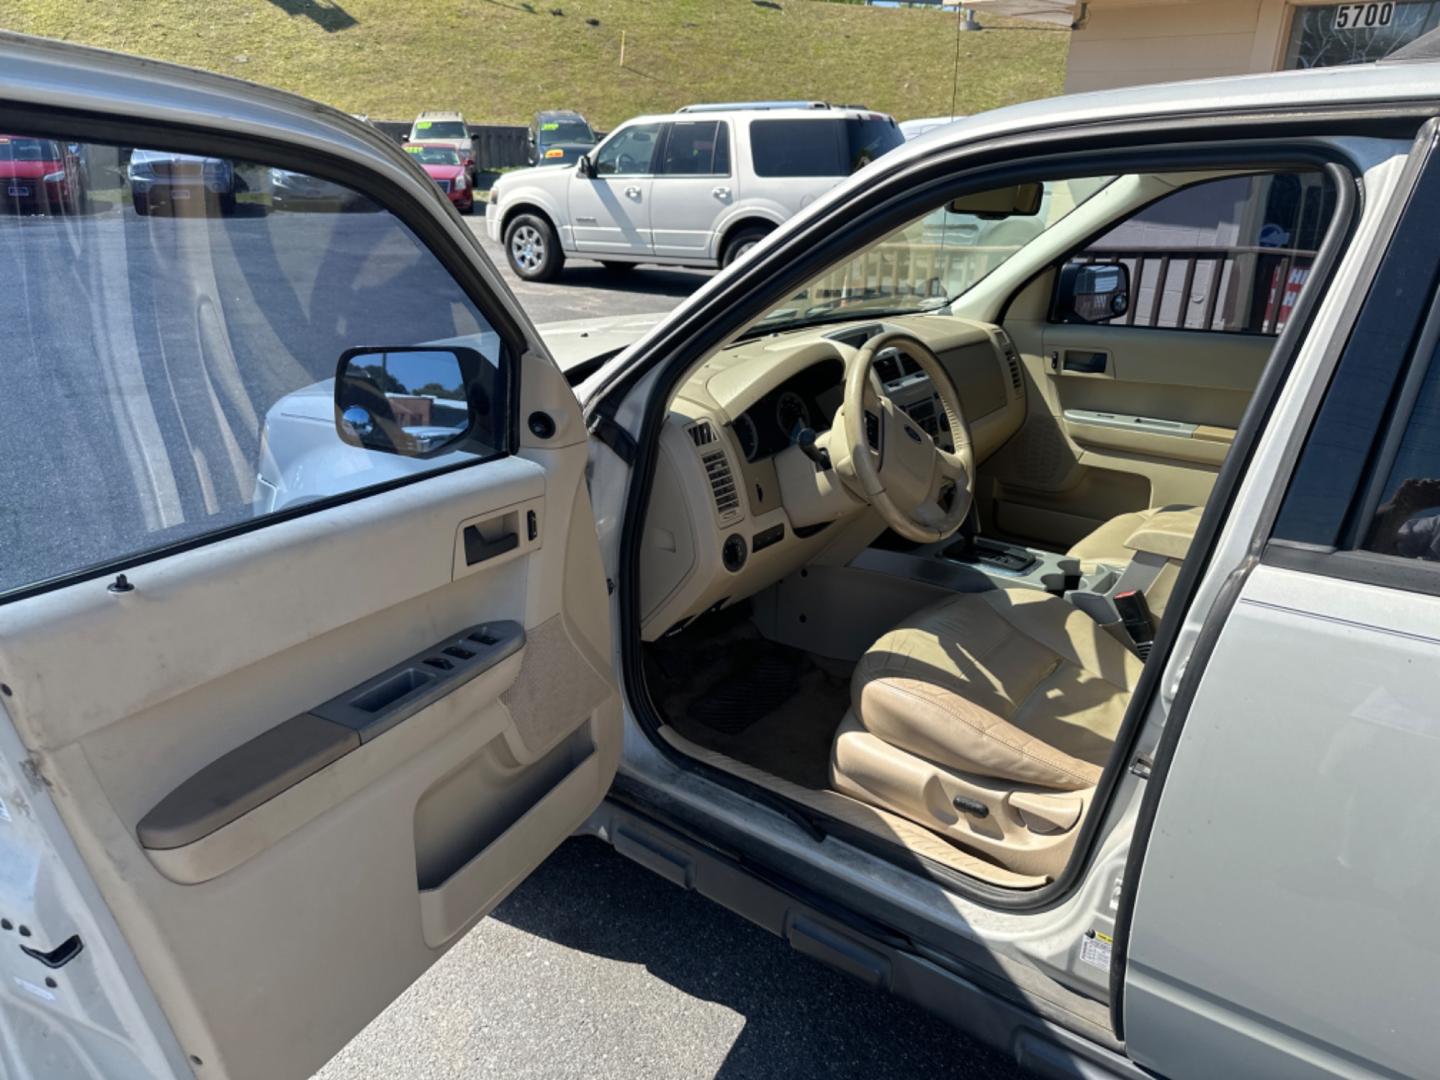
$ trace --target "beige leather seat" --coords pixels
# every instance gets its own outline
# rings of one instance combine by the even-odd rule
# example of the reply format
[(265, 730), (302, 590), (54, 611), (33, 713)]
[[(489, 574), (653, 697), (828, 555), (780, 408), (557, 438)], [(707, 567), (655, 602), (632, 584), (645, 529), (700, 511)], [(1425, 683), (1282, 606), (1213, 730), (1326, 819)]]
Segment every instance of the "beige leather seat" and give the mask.
[(832, 747), (831, 778), (836, 790), (901, 815), (960, 842), (1019, 873), (1055, 875), (1063, 865), (1108, 756), (1142, 663), (1120, 640), (1064, 600), (1036, 590), (995, 590), (955, 596), (918, 612), (882, 636), (865, 654), (852, 677), (852, 706)]
[(1138, 548), (1129, 541), (1137, 534), (1145, 535), (1152, 545), (1161, 544), (1167, 557), (1182, 561), (1197, 529), (1202, 507), (1171, 505), (1118, 515), (1106, 522), (1069, 549), (1067, 556), (1085, 562), (1124, 566)]

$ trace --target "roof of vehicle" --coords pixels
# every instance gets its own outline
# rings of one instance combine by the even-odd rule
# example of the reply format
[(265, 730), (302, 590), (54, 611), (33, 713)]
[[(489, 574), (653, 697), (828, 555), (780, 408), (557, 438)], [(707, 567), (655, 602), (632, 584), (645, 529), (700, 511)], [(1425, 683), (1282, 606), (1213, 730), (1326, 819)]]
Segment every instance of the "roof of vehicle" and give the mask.
[(822, 110), (800, 107), (757, 108), (746, 106), (732, 108), (727, 107), (689, 111), (683, 110), (673, 113), (636, 116), (616, 125), (616, 129), (637, 122), (657, 123), (678, 121), (696, 123), (718, 118), (742, 118), (751, 117), (756, 119), (818, 121), (841, 119), (868, 118), (894, 121), (889, 115), (868, 109), (845, 106), (828, 107)]
[(419, 113), (416, 119), (418, 121), (463, 121), (463, 117), (460, 112), (452, 110), (427, 110)]
[(536, 113), (536, 120), (554, 119), (575, 120), (588, 123), (583, 115), (577, 111), (568, 109), (554, 109), (550, 110), (541, 110)]

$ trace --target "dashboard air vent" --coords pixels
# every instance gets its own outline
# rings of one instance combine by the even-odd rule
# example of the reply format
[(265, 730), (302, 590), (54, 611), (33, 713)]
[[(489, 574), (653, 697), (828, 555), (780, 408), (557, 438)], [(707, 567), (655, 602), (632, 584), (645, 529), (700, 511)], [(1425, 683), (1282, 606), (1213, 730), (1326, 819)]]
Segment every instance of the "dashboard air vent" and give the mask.
[(689, 433), (692, 440), (697, 447), (702, 447), (716, 441), (716, 434), (714, 429), (708, 421), (702, 421), (689, 428)]
[(721, 448), (702, 454), (702, 460), (711, 486), (717, 512), (723, 522), (739, 515), (739, 496), (729, 464), (725, 454)]
[(1023, 381), (1020, 364), (1017, 356), (1012, 352), (1006, 355), (1007, 362), (1009, 367), (1012, 385), (1017, 394), (1023, 389)]

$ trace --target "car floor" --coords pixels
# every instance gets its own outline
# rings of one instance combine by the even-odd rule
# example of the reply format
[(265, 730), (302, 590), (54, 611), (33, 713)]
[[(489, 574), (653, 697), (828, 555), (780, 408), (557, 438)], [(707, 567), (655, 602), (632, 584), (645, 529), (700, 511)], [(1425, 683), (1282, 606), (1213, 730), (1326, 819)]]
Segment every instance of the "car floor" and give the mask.
[(650, 684), (663, 714), (680, 734), (692, 742), (812, 790), (827, 788), (831, 740), (850, 702), (849, 680), (853, 664), (823, 658), (763, 639), (750, 621), (748, 605), (711, 615), (700, 625), (658, 643), (648, 650)]
[(668, 743), (694, 759), (772, 791), (899, 848), (905, 856), (917, 857), (993, 884), (1020, 889), (1037, 888), (1049, 879), (1018, 874), (963, 848), (913, 822), (830, 789), (829, 760), (834, 733), (850, 706), (850, 676), (854, 664), (822, 657), (764, 639), (751, 621), (748, 605), (742, 604), (696, 621), (684, 631), (645, 647), (647, 681), (656, 705), (667, 722), (660, 732)]

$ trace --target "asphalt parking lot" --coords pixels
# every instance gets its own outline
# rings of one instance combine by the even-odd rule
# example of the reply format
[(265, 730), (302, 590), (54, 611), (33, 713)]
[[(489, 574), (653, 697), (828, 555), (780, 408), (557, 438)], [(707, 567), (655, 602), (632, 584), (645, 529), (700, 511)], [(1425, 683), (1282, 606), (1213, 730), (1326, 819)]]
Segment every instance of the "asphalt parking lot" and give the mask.
[(879, 993), (790, 950), (779, 938), (625, 860), (596, 839), (574, 839), (565, 845), (319, 1073), (320, 1080), (357, 1080), (379, 1077), (433, 1080), (486, 1077), (654, 1080), (781, 1078), (801, 1080), (953, 1078), (995, 1080), (1024, 1076), (1008, 1058), (901, 1000)]

